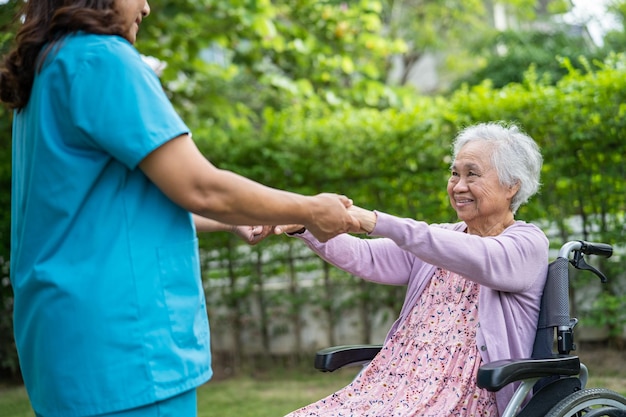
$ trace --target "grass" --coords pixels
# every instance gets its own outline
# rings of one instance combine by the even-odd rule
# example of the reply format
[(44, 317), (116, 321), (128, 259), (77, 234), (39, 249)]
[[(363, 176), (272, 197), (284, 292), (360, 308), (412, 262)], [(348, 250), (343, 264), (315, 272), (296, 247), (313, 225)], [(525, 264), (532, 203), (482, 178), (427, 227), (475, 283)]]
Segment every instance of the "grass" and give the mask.
[[(278, 369), (269, 373), (259, 374), (254, 376), (242, 376), (211, 381), (198, 389), (198, 417), (280, 417), (291, 411), (324, 397), (349, 383), (357, 369), (351, 368), (330, 374), (313, 371), (290, 371)], [(598, 387), (611, 389), (626, 396), (626, 351), (610, 351), (591, 349), (582, 349), (578, 353), (582, 360), (589, 367), (592, 377), (588, 380), (587, 388)], [(4, 417), (34, 417), (23, 387), (0, 388), (0, 414)]]
[(349, 383), (357, 370), (329, 373), (285, 373), (279, 377), (273, 375), (263, 378), (242, 377), (209, 383), (199, 389), (198, 396), (198, 417), (280, 417), (294, 410), (328, 395)]
[[(216, 381), (211, 381), (198, 389), (198, 417), (280, 417), (298, 408), (321, 398), (348, 384), (354, 375), (355, 369), (339, 371), (331, 374), (311, 371), (304, 372), (288, 371), (279, 371), (271, 374), (258, 377), (243, 376)], [(34, 417), (25, 389), (21, 387), (0, 388), (0, 416), (5, 417)]]

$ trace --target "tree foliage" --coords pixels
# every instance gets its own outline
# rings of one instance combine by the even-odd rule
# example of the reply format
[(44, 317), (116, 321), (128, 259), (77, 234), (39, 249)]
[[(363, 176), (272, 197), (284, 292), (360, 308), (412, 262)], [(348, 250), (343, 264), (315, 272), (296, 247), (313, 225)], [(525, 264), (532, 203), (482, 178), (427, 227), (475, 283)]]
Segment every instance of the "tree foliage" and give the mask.
[(456, 90), (461, 84), (478, 85), (489, 78), (495, 88), (500, 88), (510, 83), (523, 83), (526, 72), (531, 68), (538, 77), (551, 84), (555, 84), (563, 77), (568, 74), (568, 67), (562, 65), (562, 59), (568, 59), (571, 66), (580, 69), (584, 69), (586, 62), (603, 59), (606, 55), (603, 51), (591, 44), (589, 40), (577, 34), (573, 35), (566, 29), (557, 28), (548, 33), (544, 30), (530, 30), (516, 31), (510, 30), (496, 33), (491, 39), (483, 39), (478, 46), (476, 53), (480, 56), (485, 58), (486, 65), (468, 75), (457, 80), (452, 87), (452, 91)]
[[(591, 62), (602, 62), (613, 52), (623, 50), (623, 46), (626, 41), (625, 21), (626, 11), (626, 1), (620, 0), (610, 4), (606, 13), (616, 19), (617, 25), (605, 34), (600, 45), (591, 37), (583, 23), (567, 25), (551, 23), (544, 18), (541, 24), (524, 25), (521, 29), (510, 29), (502, 31), (489, 31), (468, 40), (469, 50), (472, 54), (480, 58), (478, 66), (451, 83), (450, 91), (458, 89), (462, 84), (475, 85), (489, 79), (494, 87), (499, 88), (511, 83), (523, 83), (526, 72), (530, 69), (545, 82), (555, 84), (569, 73), (570, 67), (583, 71)], [(562, 65), (563, 60), (567, 60), (569, 65)]]
[(428, 53), (434, 54), (439, 57), (443, 63), (442, 79), (453, 82), (457, 77), (484, 65), (486, 57), (483, 50), (480, 54), (472, 46), (477, 44), (481, 47), (499, 34), (499, 29), (496, 24), (496, 5), (506, 11), (507, 22), (519, 22), (512, 27), (516, 27), (539, 20), (547, 20), (551, 15), (565, 12), (571, 6), (564, 0), (551, 0), (539, 2), (532, 0), (505, 0), (496, 2), (481, 0), (451, 0), (444, 2), (433, 0), (388, 0), (383, 2), (383, 19), (390, 34), (403, 40), (407, 45), (407, 49), (400, 57), (398, 68), (400, 75), (391, 81), (404, 85), (409, 84), (411, 73), (418, 62)]
[(382, 35), (379, 1), (362, 0), (350, 4), (309, 0), (293, 1), (204, 1), (178, 0), (174, 2), (152, 1), (153, 16), (145, 20), (145, 35), (138, 45), (144, 53), (158, 57), (168, 63), (163, 79), (173, 98), (180, 103), (195, 126), (210, 128), (216, 123), (235, 129), (246, 124), (258, 124), (260, 113), (267, 107), (279, 109), (300, 103), (320, 101), (334, 105), (346, 103), (376, 107), (398, 104), (394, 92), (384, 84), (386, 56), (403, 50), (403, 42)]

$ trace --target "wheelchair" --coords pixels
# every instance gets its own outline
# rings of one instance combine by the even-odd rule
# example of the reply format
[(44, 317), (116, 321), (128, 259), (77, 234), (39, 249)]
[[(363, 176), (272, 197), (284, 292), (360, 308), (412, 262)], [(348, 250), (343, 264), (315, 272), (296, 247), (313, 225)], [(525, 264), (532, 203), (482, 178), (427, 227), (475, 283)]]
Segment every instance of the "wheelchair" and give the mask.
[[(481, 365), (477, 375), (477, 386), (495, 393), (509, 384), (516, 383), (518, 387), (501, 417), (626, 417), (626, 398), (611, 390), (600, 388), (586, 388), (588, 369), (576, 356), (570, 353), (575, 350), (574, 328), (579, 320), (570, 317), (569, 298), (569, 264), (577, 269), (590, 271), (599, 277), (602, 283), (608, 282), (606, 276), (585, 261), (584, 255), (595, 255), (609, 258), (614, 250), (608, 244), (583, 241), (569, 241), (560, 248), (557, 258), (549, 265), (547, 279), (542, 297), (537, 331), (531, 358), (501, 360)], [(368, 363), (380, 350), (383, 345), (346, 345), (322, 349), (316, 353), (315, 368), (324, 372), (331, 372), (344, 367)]]

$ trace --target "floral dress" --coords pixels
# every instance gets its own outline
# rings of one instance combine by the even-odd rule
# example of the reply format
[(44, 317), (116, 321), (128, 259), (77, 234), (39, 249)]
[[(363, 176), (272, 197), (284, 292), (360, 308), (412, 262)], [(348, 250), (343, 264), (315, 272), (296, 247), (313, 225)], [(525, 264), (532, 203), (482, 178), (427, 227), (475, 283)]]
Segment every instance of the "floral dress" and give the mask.
[(403, 324), (388, 340), (381, 351), (349, 385), (321, 400), (290, 413), (288, 417), (318, 416), (323, 417), (393, 417), (498, 416), (494, 393), (476, 387), (476, 376), (481, 360), (475, 340), (478, 323), (478, 301), (479, 285), (460, 276), (438, 268), (429, 284)]

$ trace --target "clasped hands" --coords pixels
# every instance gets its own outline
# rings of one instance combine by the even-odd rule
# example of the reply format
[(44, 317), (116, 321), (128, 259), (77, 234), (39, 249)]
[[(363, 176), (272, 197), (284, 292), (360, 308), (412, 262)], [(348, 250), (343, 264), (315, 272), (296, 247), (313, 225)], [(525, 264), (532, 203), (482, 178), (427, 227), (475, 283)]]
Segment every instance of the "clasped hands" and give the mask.
[[(347, 208), (348, 213), (358, 222), (359, 228), (355, 230), (351, 230), (352, 233), (371, 233), (376, 223), (376, 215), (373, 211), (367, 210), (355, 205), (352, 205)], [(274, 234), (289, 233), (293, 233), (303, 228), (303, 225), (297, 224), (292, 224), (288, 225), (280, 225), (274, 226), (273, 230)]]
[[(301, 224), (289, 224), (285, 225), (246, 226), (238, 226), (233, 229), (233, 232), (249, 244), (254, 245), (260, 242), (268, 236), (273, 234), (278, 235), (284, 233), (293, 233), (302, 229), (305, 226)], [(377, 218), (375, 212), (351, 204), (346, 210), (359, 226), (359, 229), (354, 228), (348, 232), (355, 233), (371, 233), (375, 226)]]

